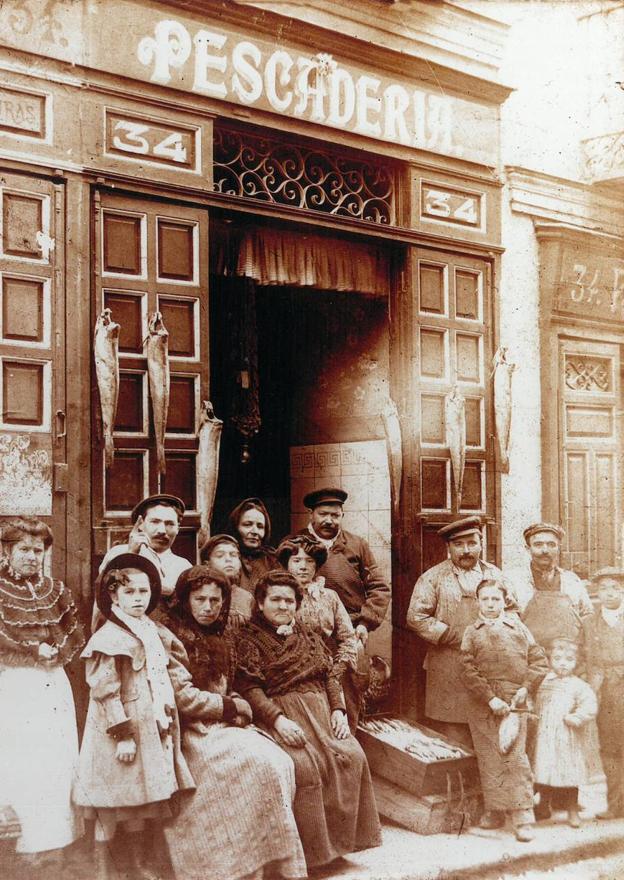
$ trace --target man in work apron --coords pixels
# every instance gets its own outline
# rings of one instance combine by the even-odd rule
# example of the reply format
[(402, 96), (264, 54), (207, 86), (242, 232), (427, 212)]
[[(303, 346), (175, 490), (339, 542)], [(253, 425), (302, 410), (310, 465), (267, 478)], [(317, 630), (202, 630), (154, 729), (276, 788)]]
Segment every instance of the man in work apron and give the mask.
[(559, 567), (560, 550), (564, 532), (560, 526), (548, 523), (533, 523), (523, 533), (530, 558), (528, 567), (523, 570), (511, 572), (510, 576), (515, 585), (523, 621), (532, 633), (537, 643), (548, 651), (554, 638), (567, 638), (576, 642), (582, 642), (582, 618), (593, 613), (593, 606), (584, 584), (574, 572)]
[(468, 725), (469, 696), (460, 679), (460, 648), (464, 630), (477, 619), (478, 611), (476, 595), (477, 586), (484, 580), (502, 581), (507, 589), (509, 610), (516, 610), (516, 601), (512, 585), (498, 568), (480, 558), (482, 550), (481, 521), (479, 517), (473, 516), (448, 524), (437, 532), (447, 542), (449, 558), (425, 571), (415, 584), (406, 619), (407, 626), (429, 644), (424, 665), (426, 676), (425, 714), (434, 727), (451, 739), (470, 747), (471, 741)]
[(358, 671), (348, 670), (342, 681), (350, 729), (355, 730), (362, 703), (362, 696), (368, 685), (369, 677), (369, 659), (365, 650), (369, 633), (379, 627), (385, 617), (391, 596), (391, 587), (383, 575), (367, 542), (362, 538), (342, 528), (343, 506), (349, 495), (341, 488), (322, 488), (309, 493), (303, 498), (304, 506), (310, 510), (310, 524), (301, 532), (312, 536), (328, 550), (327, 560), (317, 573), (325, 578), (326, 586), (337, 593), (350, 616), (358, 641)]

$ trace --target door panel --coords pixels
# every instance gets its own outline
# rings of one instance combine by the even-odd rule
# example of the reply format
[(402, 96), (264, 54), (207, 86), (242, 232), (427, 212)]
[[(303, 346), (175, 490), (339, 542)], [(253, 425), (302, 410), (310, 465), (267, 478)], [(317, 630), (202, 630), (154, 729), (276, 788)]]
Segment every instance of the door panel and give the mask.
[[(490, 326), (491, 296), (487, 262), (470, 257), (443, 253), (423, 248), (414, 248), (409, 259), (415, 306), (413, 320), (418, 324), (417, 345), (412, 354), (418, 411), (420, 415), (417, 449), (420, 459), (416, 507), (422, 523), (421, 570), (445, 557), (445, 549), (437, 539), (434, 528), (454, 518), (472, 513), (493, 517), (495, 505), (494, 467), (491, 449), (486, 446), (491, 403), (487, 374), (492, 355)], [(462, 502), (459, 511), (450, 460), (445, 419), (445, 397), (456, 383), (465, 399), (466, 443), (466, 461), (462, 489)]]
[(57, 577), (66, 578), (64, 547), (66, 543), (65, 495), (53, 487), (62, 484), (61, 470), (65, 465), (65, 392), (64, 235), (64, 190), (49, 181), (18, 174), (0, 173), (0, 515), (33, 514), (47, 521), (54, 533), (52, 558), (45, 561)]
[(562, 461), (562, 520), (567, 533), (563, 561), (584, 577), (602, 566), (615, 564), (618, 551), (620, 514), (621, 507), (617, 490), (620, 468), (620, 440), (617, 415), (620, 407), (620, 354), (618, 346), (563, 338), (560, 342), (560, 436), (563, 440), (561, 453)]
[[(199, 405), (208, 388), (208, 212), (165, 202), (103, 194), (96, 201), (95, 239), (96, 243), (94, 318), (105, 307), (112, 309), (113, 320), (119, 323), (120, 389), (114, 436), (116, 455), (111, 469), (105, 470), (98, 393), (94, 383), (94, 428), (97, 445), (93, 475), (94, 491), (94, 541), (96, 556), (101, 556), (113, 540), (119, 540), (133, 506), (145, 495), (162, 491), (181, 496), (189, 510), (177, 548), (195, 561), (194, 534), (198, 520), (195, 483)], [(150, 400), (145, 345), (149, 316), (158, 309), (169, 333), (170, 399), (166, 433), (166, 475), (157, 475), (152, 409)]]

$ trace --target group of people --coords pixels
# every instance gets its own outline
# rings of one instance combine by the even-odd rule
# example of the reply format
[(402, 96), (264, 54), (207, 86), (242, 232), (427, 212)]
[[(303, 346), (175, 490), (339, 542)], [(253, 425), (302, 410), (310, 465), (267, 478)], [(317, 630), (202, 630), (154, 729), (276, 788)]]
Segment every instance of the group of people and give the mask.
[(592, 576), (596, 606), (576, 574), (558, 566), (564, 530), (552, 523), (535, 523), (523, 531), (528, 557), (526, 567), (503, 572), (481, 558), (483, 537), (479, 517), (468, 517), (440, 528), (439, 533), (448, 546), (448, 558), (422, 574), (414, 587), (406, 622), (427, 644), (426, 714), (433, 725), (456, 741), (475, 748), (485, 808), (480, 824), (484, 828), (502, 828), (508, 816), (518, 841), (532, 840), (534, 821), (549, 818), (553, 809), (567, 810), (569, 824), (579, 828), (579, 788), (605, 770), (609, 808), (598, 816), (606, 819), (624, 816), (624, 571), (605, 567)]
[[(147, 880), (161, 875), (154, 861), (153, 829), (161, 830), (174, 876), (179, 880), (297, 878), (352, 851), (380, 845), (381, 831), (367, 760), (354, 734), (366, 684), (364, 650), (368, 632), (383, 620), (391, 594), (366, 543), (341, 529), (343, 490), (328, 489), (305, 496), (311, 513), (309, 528), (271, 548), (269, 514), (260, 499), (246, 499), (231, 512), (229, 531), (206, 540), (196, 566), (171, 550), (185, 511), (182, 500), (170, 495), (150, 496), (135, 505), (128, 542), (112, 547), (102, 561), (96, 583), (91, 636), (86, 640), (68, 589), (43, 573), (44, 556), (53, 539), (48, 525), (31, 517), (17, 517), (3, 524), (0, 581), (0, 737), (6, 746), (0, 759), (0, 792), (20, 823), (17, 853), (30, 854), (68, 846), (92, 826), (94, 859), (99, 880), (112, 877), (120, 857), (129, 876)], [(63, 668), (79, 653), (91, 695), (80, 750), (71, 690)], [(33, 764), (24, 730), (36, 738), (37, 759)], [(330, 584), (345, 583), (344, 601)]]
[[(152, 495), (135, 505), (128, 542), (111, 548), (103, 559), (96, 582), (91, 636), (86, 639), (68, 589), (43, 573), (44, 557), (53, 539), (48, 525), (32, 517), (17, 517), (3, 523), (0, 580), (0, 793), (19, 823), (16, 851), (26, 855), (68, 846), (92, 826), (98, 880), (110, 878), (120, 851), (130, 875), (142, 880), (157, 878), (152, 833), (161, 833), (175, 878), (225, 880), (299, 877), (350, 852), (381, 844), (381, 832), (367, 759), (354, 736), (368, 676), (367, 639), (385, 617), (391, 592), (366, 541), (342, 528), (345, 491), (329, 487), (306, 495), (310, 524), (272, 548), (268, 510), (259, 498), (244, 499), (231, 513), (227, 531), (206, 540), (196, 566), (171, 550), (185, 511), (183, 501), (171, 495)], [(535, 818), (566, 808), (570, 825), (579, 826), (578, 788), (603, 766), (608, 782), (609, 817), (624, 816), (624, 695), (624, 572), (609, 568), (593, 576), (599, 603), (595, 608), (581, 580), (558, 565), (562, 531), (558, 526), (540, 522), (524, 531), (529, 560), (526, 571), (503, 572), (482, 559), (481, 520), (474, 516), (447, 525), (438, 532), (448, 546), (448, 558), (422, 574), (415, 585), (406, 622), (428, 645), (425, 715), (451, 740), (475, 747), (485, 805), (482, 827), (501, 828), (509, 815), (518, 840), (531, 840)], [(80, 750), (71, 689), (63, 668), (80, 655), (91, 696)]]

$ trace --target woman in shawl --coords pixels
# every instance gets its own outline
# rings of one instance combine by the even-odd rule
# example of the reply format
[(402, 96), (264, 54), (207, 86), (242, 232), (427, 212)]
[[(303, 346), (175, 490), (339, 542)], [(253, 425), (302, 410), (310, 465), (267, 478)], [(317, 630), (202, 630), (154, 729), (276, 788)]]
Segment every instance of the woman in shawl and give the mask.
[(182, 880), (261, 880), (265, 866), (271, 865), (279, 876), (286, 878), (306, 877), (305, 861), (292, 810), (294, 791), (294, 769), (291, 759), (275, 742), (254, 728), (243, 728), (252, 716), (247, 702), (231, 691), (234, 663), (232, 645), (233, 630), (229, 626), (231, 587), (227, 576), (212, 566), (199, 565), (182, 574), (178, 580), (167, 624), (184, 646), (186, 652), (181, 657), (195, 684), (203, 690), (220, 695), (225, 705), (234, 705), (238, 710), (219, 721), (197, 721), (187, 725), (183, 732), (183, 751), (197, 786), (195, 795), (182, 799), (176, 820), (165, 829), (176, 877)]
[(316, 574), (327, 558), (327, 549), (309, 535), (301, 534), (283, 540), (276, 551), (279, 563), (295, 577), (303, 591), (303, 598), (296, 617), (307, 627), (322, 636), (334, 659), (333, 673), (341, 682), (345, 699), (347, 714), (351, 731), (355, 734), (361, 702), (361, 695), (354, 678), (358, 670), (358, 641), (349, 615), (336, 592), (326, 587), (324, 577)]
[(253, 595), (256, 583), (261, 576), (278, 566), (275, 551), (270, 545), (271, 531), (271, 521), (265, 504), (257, 496), (242, 500), (229, 514), (227, 532), (237, 540), (241, 557), (241, 565), (240, 586), (248, 591)]
[(347, 853), (381, 844), (381, 832), (368, 765), (364, 754), (356, 739), (349, 733), (340, 681), (332, 672), (333, 660), (321, 637), (294, 618), (303, 596), (299, 582), (288, 572), (276, 569), (259, 579), (255, 591), (255, 610), (251, 621), (240, 633), (237, 644), (237, 686), (251, 705), (257, 721), (276, 737), (294, 761), (297, 787), (294, 804), (294, 812), (309, 868), (328, 863)]
[(52, 543), (52, 532), (45, 523), (33, 517), (16, 517), (2, 526), (2, 555), (0, 567), (0, 806), (11, 806), (19, 819), (21, 833), (16, 843), (17, 853), (31, 854), (67, 846), (82, 834), (82, 823), (71, 803), (71, 786), (78, 758), (78, 739), (74, 701), (69, 681), (64, 669), (84, 642), (71, 594), (61, 582), (42, 574), (45, 553)]

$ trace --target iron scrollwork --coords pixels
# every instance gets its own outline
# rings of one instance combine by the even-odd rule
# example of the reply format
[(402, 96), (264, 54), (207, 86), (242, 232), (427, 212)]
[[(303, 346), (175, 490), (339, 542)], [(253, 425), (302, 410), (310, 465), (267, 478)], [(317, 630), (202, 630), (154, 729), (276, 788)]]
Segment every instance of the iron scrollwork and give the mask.
[(282, 141), (216, 126), (214, 137), (214, 189), (221, 193), (337, 215), (343, 215), (379, 224), (391, 225), (395, 223), (395, 182), (392, 167), (370, 161), (332, 154), (328, 151), (289, 144)]
[(593, 358), (578, 358), (566, 357), (565, 368), (565, 382), (567, 387), (575, 391), (594, 391), (607, 392), (611, 390), (609, 361), (605, 359)]

